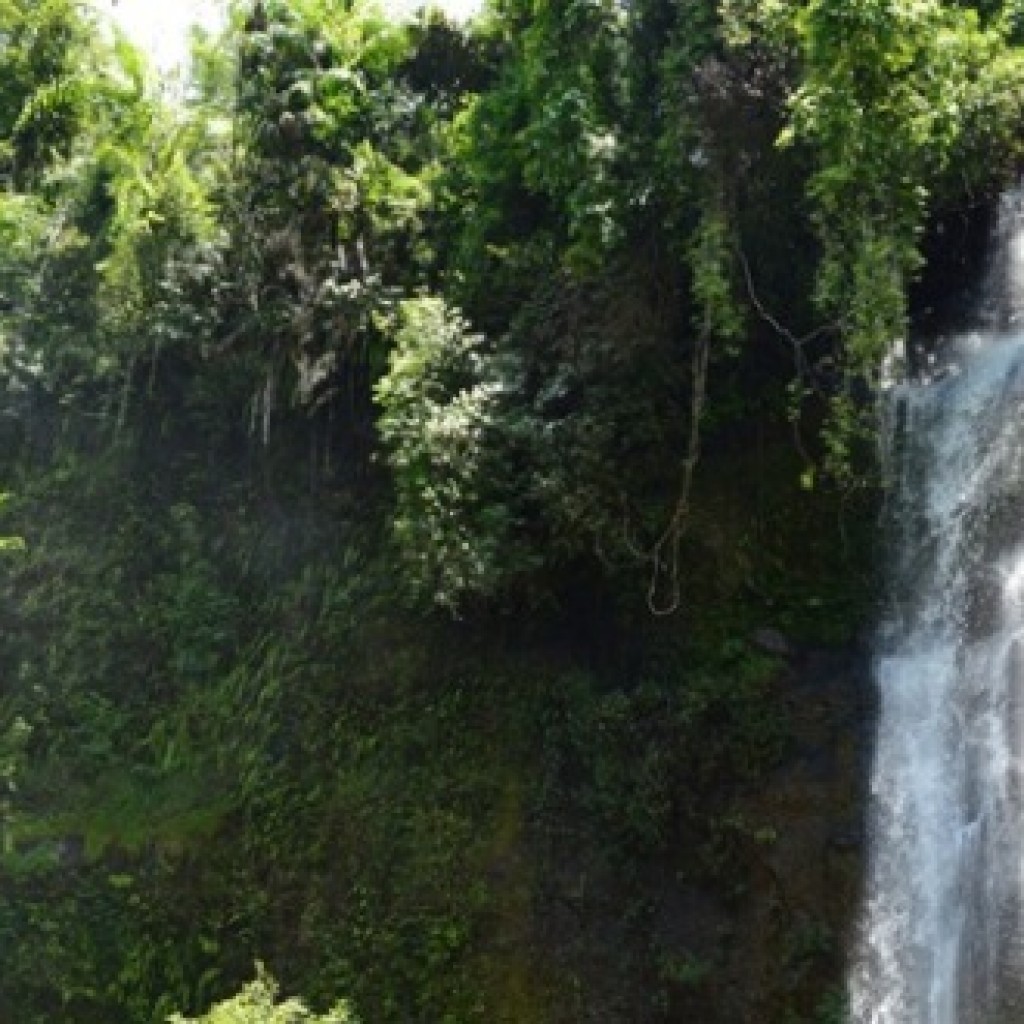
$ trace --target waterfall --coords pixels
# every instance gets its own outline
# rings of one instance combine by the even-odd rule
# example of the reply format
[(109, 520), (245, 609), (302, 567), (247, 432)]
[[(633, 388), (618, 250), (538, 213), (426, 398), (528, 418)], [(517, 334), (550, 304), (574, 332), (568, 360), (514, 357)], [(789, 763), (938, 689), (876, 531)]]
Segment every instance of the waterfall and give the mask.
[(869, 860), (863, 911), (848, 978), (851, 1024), (1019, 1024), (1024, 1018), (1022, 735), (1024, 668), (1024, 322), (1016, 326), (1024, 301), (1024, 215), (1020, 196), (1011, 196), (1004, 204), (979, 327), (947, 342), (931, 378), (892, 387), (886, 397), (887, 468), (892, 482), (888, 603), (875, 641), (874, 668), (879, 698), (879, 717), (871, 784)]

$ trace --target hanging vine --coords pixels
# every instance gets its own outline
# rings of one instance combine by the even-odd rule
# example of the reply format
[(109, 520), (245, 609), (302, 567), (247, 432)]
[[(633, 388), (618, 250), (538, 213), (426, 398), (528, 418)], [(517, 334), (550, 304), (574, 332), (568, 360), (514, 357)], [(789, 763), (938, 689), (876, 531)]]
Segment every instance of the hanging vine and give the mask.
[(682, 603), (681, 544), (690, 523), (691, 500), (694, 478), (701, 452), (702, 423), (707, 403), (709, 365), (713, 342), (733, 340), (741, 334), (743, 323), (739, 307), (734, 298), (731, 278), (732, 252), (729, 223), (725, 210), (724, 187), (720, 185), (705, 207), (687, 251), (692, 279), (692, 296), (696, 312), (695, 332), (691, 347), (689, 412), (685, 451), (681, 460), (676, 498), (666, 524), (652, 544), (646, 547), (638, 539), (627, 514), (624, 529), (624, 543), (634, 559), (649, 566), (647, 605), (652, 614), (661, 617), (674, 614)]

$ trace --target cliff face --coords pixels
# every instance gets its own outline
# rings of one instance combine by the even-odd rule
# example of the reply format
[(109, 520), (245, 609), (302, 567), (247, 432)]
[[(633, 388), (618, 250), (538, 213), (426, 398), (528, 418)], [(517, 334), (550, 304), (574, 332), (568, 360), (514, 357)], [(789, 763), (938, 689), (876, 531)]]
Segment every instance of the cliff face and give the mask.
[(863, 791), (871, 733), (871, 681), (858, 635), (870, 620), (872, 511), (800, 486), (799, 459), (786, 431), (754, 427), (717, 440), (700, 478), (684, 555), (687, 601), (679, 615), (657, 620), (644, 608), (642, 579), (583, 570), (564, 582), (560, 606), (452, 620), (402, 608), (372, 510), (300, 497), (239, 506), (231, 486), (193, 477), (191, 498), (145, 506), (136, 494), (112, 531), (109, 485), (94, 470), (86, 488), (73, 473), (20, 500), (30, 549), (5, 580), (4, 664), (18, 684), (5, 696), (3, 750), (10, 778), (0, 879), (0, 1018), (26, 1024), (141, 1024), (200, 1009), (238, 989), (258, 959), (315, 1008), (347, 996), (368, 1024), (419, 1022), (820, 1024), (840, 1019), (845, 949), (855, 920), (864, 850)]
[(870, 757), (872, 685), (865, 657), (858, 649), (801, 652), (792, 662), (783, 703), (793, 742), (787, 756), (752, 800), (751, 813), (771, 822), (774, 835), (754, 873), (766, 878), (766, 884), (756, 885), (739, 932), (748, 938), (732, 956), (737, 988), (742, 977), (756, 976), (740, 1019), (747, 1021), (784, 1021), (793, 1017), (814, 1021), (841, 1020), (843, 975), (846, 954), (856, 923), (865, 853), (865, 790)]
[[(711, 791), (696, 795), (697, 810), (676, 792), (670, 837), (656, 856), (641, 853), (628, 863), (611, 863), (598, 842), (584, 855), (569, 842), (546, 857), (536, 923), (546, 963), (557, 966), (561, 987), (581, 992), (577, 1003), (556, 1008), (550, 1020), (587, 1021), (827, 1022), (842, 1019), (845, 955), (857, 915), (864, 854), (864, 789), (869, 752), (871, 684), (862, 652), (851, 648), (790, 651), (766, 688), (779, 746), (746, 780), (724, 779)], [(586, 830), (586, 822), (569, 810), (564, 821), (567, 834)], [(675, 784), (684, 790), (700, 784), (683, 772)]]
[[(140, 1022), (226, 994), (260, 956), (294, 989), (324, 1003), (340, 987), (354, 995), (365, 1020), (433, 1020), (533, 1022), (709, 1022), (762, 1024), (841, 1021), (844, 954), (856, 915), (864, 851), (863, 810), (871, 693), (862, 653), (849, 649), (793, 649), (756, 688), (768, 703), (756, 724), (738, 719), (750, 709), (717, 701), (692, 718), (665, 691), (604, 691), (576, 670), (550, 677), (526, 700), (491, 690), (486, 697), (414, 697), (374, 710), (380, 751), (363, 750), (357, 759), (315, 755), (277, 782), (282, 791), (223, 814), (213, 832), (189, 832), (185, 817), (131, 847), (112, 839), (90, 852), (82, 833), (37, 838), (8, 855), (0, 892), (3, 1019)], [(443, 731), (448, 752), (417, 751), (409, 735)]]

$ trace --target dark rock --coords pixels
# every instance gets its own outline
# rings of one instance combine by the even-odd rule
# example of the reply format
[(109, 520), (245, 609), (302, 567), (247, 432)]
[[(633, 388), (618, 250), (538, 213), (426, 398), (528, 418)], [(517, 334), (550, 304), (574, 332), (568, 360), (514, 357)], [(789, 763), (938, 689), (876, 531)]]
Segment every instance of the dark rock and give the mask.
[(767, 653), (783, 657), (789, 657), (793, 652), (792, 646), (786, 637), (778, 630), (768, 627), (762, 627), (755, 630), (749, 638), (752, 644)]
[(865, 839), (862, 828), (857, 827), (842, 829), (837, 829), (828, 836), (828, 844), (832, 849), (843, 852), (855, 851), (861, 849), (864, 844)]

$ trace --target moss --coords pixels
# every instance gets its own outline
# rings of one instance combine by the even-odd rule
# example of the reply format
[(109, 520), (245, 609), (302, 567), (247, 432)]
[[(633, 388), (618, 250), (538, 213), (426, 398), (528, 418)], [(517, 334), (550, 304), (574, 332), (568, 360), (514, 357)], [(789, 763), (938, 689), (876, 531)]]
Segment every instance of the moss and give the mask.
[(490, 908), (478, 939), (480, 950), (473, 974), (478, 977), (484, 1001), (490, 1007), (491, 1019), (500, 1024), (545, 1024), (552, 1020), (550, 1004), (553, 995), (538, 968), (535, 941), (534, 901), (535, 886), (533, 862), (525, 833), (523, 779), (514, 773), (508, 776), (491, 825), (491, 835), (482, 852), (484, 877), (488, 879), (491, 895)]

